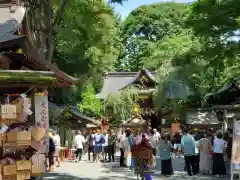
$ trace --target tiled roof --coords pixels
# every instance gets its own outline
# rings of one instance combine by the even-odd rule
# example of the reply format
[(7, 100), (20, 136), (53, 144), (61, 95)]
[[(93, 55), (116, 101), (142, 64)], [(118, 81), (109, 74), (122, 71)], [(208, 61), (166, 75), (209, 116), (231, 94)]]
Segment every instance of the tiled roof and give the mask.
[(216, 92), (210, 93), (205, 96), (205, 104), (218, 105), (235, 104), (240, 102), (240, 84), (238, 80), (231, 80), (230, 82), (226, 84), (218, 90)]
[(16, 32), (21, 24), (24, 18), (25, 14), (25, 9), (24, 7), (16, 6), (1, 6), (1, 3), (0, 5), (0, 15), (1, 13), (0, 20), (0, 35), (7, 34), (12, 34)]
[(50, 102), (49, 103), (49, 107), (60, 112), (60, 113), (64, 111), (67, 111), (75, 116), (76, 119), (78, 119), (78, 123), (83, 123), (84, 120), (84, 124), (86, 123), (90, 123), (96, 125), (97, 125), (97, 124), (94, 119), (91, 118), (86, 116), (80, 112), (77, 108), (69, 105), (65, 106), (66, 105), (58, 105), (54, 103)]
[[(102, 89), (100, 93), (96, 95), (98, 99), (99, 98), (102, 99), (106, 98), (109, 94), (113, 93), (117, 93), (119, 90), (123, 89), (132, 84), (137, 80), (138, 80), (141, 75), (142, 74), (146, 75), (151, 80), (154, 82), (156, 81), (154, 76), (156, 72), (151, 72), (145, 69), (140, 70), (142, 71), (136, 72), (113, 72), (107, 73), (104, 79), (103, 85)], [(183, 81), (179, 80), (173, 80), (169, 85), (165, 93), (166, 93), (166, 97), (170, 99), (180, 98), (181, 99), (193, 94), (193, 92), (191, 92), (189, 88)], [(153, 87), (147, 90), (140, 90), (139, 94), (140, 93), (151, 93), (154, 91), (155, 87)]]
[(145, 73), (151, 79), (154, 81), (155, 81), (153, 74), (154, 73), (152, 73), (145, 69), (142, 70), (138, 72), (112, 72), (106, 73), (106, 75), (104, 79), (103, 86), (101, 92), (98, 94), (97, 95), (98, 98), (103, 99), (111, 93), (115, 93), (120, 90), (134, 83), (139, 77), (141, 73)]
[(85, 122), (90, 123), (97, 124), (94, 119), (91, 118), (86, 116), (80, 112), (77, 108), (72, 106), (68, 106), (68, 108), (67, 108), (69, 112), (76, 116), (78, 119), (79, 120), (80, 120), (82, 124), (83, 120), (85, 124)]
[(0, 45), (0, 49), (22, 44), (24, 40), (25, 37), (23, 36), (13, 35), (19, 28), (24, 18), (25, 14), (25, 9), (24, 7), (16, 6), (11, 6), (14, 5), (10, 3), (6, 4), (2, 4), (0, 1)]

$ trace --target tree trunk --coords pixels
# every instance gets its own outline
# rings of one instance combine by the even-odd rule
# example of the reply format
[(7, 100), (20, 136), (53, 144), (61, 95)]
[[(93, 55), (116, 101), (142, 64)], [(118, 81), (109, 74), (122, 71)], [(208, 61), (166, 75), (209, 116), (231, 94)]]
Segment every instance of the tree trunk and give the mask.
[(44, 58), (43, 61), (45, 60), (51, 63), (52, 63), (52, 59), (55, 47), (55, 43), (57, 31), (57, 28), (60, 24), (63, 18), (65, 7), (66, 7), (69, 0), (61, 0), (61, 3), (57, 9), (55, 16), (53, 14), (53, 5), (52, 0), (25, 0), (25, 5), (27, 8), (26, 18), (24, 22), (24, 33), (25, 33), (30, 44), (34, 49), (36, 49), (40, 56)]

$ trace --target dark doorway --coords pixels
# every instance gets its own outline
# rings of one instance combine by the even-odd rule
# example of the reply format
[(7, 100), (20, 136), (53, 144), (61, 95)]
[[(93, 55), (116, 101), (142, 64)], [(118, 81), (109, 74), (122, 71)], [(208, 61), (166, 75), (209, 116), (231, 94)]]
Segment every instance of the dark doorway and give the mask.
[(161, 126), (161, 122), (158, 117), (157, 115), (153, 114), (151, 115), (142, 115), (143, 119), (149, 121), (151, 123), (151, 127), (154, 128), (159, 128)]

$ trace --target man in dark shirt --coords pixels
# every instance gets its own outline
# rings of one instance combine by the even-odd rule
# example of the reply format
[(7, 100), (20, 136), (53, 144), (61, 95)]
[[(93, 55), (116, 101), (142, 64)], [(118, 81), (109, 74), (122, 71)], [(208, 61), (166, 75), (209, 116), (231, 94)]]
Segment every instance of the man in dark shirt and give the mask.
[(48, 154), (49, 166), (49, 171), (51, 172), (53, 170), (54, 162), (54, 158), (55, 146), (52, 136), (52, 132), (49, 132), (49, 138), (48, 136), (49, 140), (49, 150)]
[(173, 137), (174, 143), (174, 150), (176, 158), (177, 156), (180, 157), (181, 147), (181, 140), (182, 136), (181, 136), (180, 132), (176, 132)]
[(91, 157), (90, 159), (91, 156), (91, 152), (93, 155), (93, 161), (95, 161), (94, 144), (95, 146), (94, 141), (94, 137), (96, 132), (94, 131), (89, 134), (87, 142), (88, 146), (88, 159), (90, 162)]

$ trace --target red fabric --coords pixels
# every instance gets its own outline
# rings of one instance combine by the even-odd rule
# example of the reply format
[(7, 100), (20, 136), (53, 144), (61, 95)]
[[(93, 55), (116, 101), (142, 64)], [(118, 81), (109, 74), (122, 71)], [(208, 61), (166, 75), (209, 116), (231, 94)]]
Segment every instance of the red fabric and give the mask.
[(134, 144), (136, 145), (132, 145), (131, 150), (132, 154), (133, 153), (137, 152), (138, 146), (139, 145)]
[(142, 142), (141, 143), (143, 147), (150, 148), (149, 140), (145, 137), (142, 137)]
[(68, 154), (67, 159), (70, 160), (71, 158), (71, 150), (72, 149), (68, 148)]

